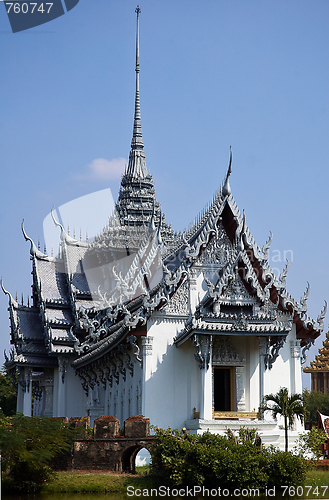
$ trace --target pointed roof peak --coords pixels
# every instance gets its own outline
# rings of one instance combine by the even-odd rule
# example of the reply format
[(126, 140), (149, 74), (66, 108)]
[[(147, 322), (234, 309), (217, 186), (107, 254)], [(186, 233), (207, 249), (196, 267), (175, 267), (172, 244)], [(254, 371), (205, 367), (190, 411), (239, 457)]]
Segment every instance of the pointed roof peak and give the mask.
[(134, 125), (133, 126), (133, 135), (131, 143), (131, 148), (129, 158), (129, 162), (127, 170), (127, 176), (136, 177), (142, 179), (149, 175), (147, 170), (145, 158), (143, 138), (142, 135), (141, 116), (140, 105), (139, 82), (140, 63), (139, 62), (139, 16), (141, 11), (138, 5), (135, 11), (137, 15), (136, 38), (136, 63), (135, 67), (136, 77), (135, 100)]
[(231, 190), (229, 180), (230, 175), (232, 172), (232, 149), (230, 145), (230, 158), (228, 170), (226, 176), (222, 190), (222, 193), (225, 197), (226, 196), (231, 194)]
[(135, 67), (136, 77), (135, 100), (135, 112), (134, 117), (133, 136), (131, 146), (132, 149), (143, 149), (144, 145), (142, 136), (141, 119), (140, 107), (139, 84), (139, 74), (140, 70), (139, 57), (139, 14), (142, 12), (138, 5), (135, 11), (137, 15), (136, 40), (136, 63)]

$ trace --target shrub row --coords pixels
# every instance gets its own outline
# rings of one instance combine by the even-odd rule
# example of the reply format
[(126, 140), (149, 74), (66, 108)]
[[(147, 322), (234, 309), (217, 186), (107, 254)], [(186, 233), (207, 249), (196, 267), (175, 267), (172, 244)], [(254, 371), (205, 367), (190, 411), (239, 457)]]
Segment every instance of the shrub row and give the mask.
[(301, 484), (305, 478), (308, 466), (307, 462), (303, 457), (280, 451), (273, 447), (264, 448), (255, 432), (245, 429), (241, 429), (238, 438), (229, 432), (224, 436), (217, 435), (207, 432), (201, 435), (191, 435), (170, 429), (166, 430), (156, 429), (156, 441), (152, 451), (152, 469), (154, 473), (161, 476), (164, 482), (173, 486), (181, 486), (203, 485), (207, 487), (244, 488), (265, 488), (265, 486), (280, 486), (284, 484), (294, 485)]

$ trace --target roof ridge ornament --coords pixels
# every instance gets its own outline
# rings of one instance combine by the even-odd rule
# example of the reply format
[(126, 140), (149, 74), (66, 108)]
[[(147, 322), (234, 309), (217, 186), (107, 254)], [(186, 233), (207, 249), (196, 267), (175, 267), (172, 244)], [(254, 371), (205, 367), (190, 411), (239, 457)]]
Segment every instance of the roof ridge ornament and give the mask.
[(15, 302), (17, 305), (17, 301), (15, 301), (10, 292), (5, 289), (3, 283), (3, 278), (1, 277), (0, 281), (0, 285), (2, 290), (4, 293), (4, 294), (9, 296), (9, 299), (10, 305)]
[(270, 234), (268, 240), (267, 240), (262, 248), (262, 252), (264, 256), (264, 260), (265, 262), (268, 261), (269, 257), (269, 249), (272, 241), (273, 235), (271, 231), (270, 230)]
[(319, 331), (321, 331), (322, 332), (324, 328), (324, 321), (323, 321), (327, 311), (327, 302), (325, 299), (324, 304), (324, 306), (319, 315), (317, 319), (317, 323), (319, 324)]
[(65, 230), (62, 224), (56, 220), (54, 213), (54, 205), (51, 210), (51, 216), (55, 225), (56, 226), (60, 228), (61, 232), (61, 239), (66, 241), (75, 242), (80, 242), (74, 238), (71, 237)]
[(310, 290), (310, 286), (309, 282), (307, 282), (307, 286), (305, 291), (303, 295), (300, 300), (300, 304), (301, 306), (299, 309), (299, 313), (301, 314), (301, 318), (303, 318), (306, 314), (308, 308), (307, 303), (308, 298)]
[(22, 221), (21, 227), (23, 235), (26, 241), (29, 241), (31, 245), (30, 250), (30, 254), (33, 256), (38, 254), (43, 256), (46, 254), (44, 254), (39, 250), (37, 248), (35, 244), (31, 238), (26, 234), (24, 227), (24, 218)]
[(230, 158), (228, 170), (226, 175), (222, 189), (222, 193), (224, 196), (228, 196), (231, 194), (231, 190), (229, 180), (230, 175), (232, 172), (232, 148), (230, 145)]
[(279, 277), (279, 280), (282, 286), (280, 287), (282, 292), (286, 287), (286, 279), (289, 268), (289, 261), (290, 260), (286, 259), (286, 265), (285, 267), (281, 273)]

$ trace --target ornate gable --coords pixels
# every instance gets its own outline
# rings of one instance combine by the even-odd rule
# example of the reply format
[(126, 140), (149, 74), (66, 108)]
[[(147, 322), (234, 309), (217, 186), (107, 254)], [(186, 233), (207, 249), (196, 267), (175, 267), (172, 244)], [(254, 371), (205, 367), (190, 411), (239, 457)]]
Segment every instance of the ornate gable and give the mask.
[(237, 305), (242, 304), (252, 304), (256, 302), (256, 299), (250, 295), (237, 271), (236, 270), (234, 278), (230, 283), (226, 289), (220, 301), (225, 304), (233, 304)]
[(217, 236), (214, 236), (200, 256), (195, 265), (202, 267), (216, 267), (220, 268), (224, 267), (229, 260), (231, 256), (233, 249), (232, 243), (228, 237), (226, 232), (221, 221), (217, 225), (218, 231)]
[(165, 314), (170, 315), (189, 316), (188, 298), (189, 288), (188, 281), (186, 278), (183, 283), (172, 297), (166, 306), (162, 310)]

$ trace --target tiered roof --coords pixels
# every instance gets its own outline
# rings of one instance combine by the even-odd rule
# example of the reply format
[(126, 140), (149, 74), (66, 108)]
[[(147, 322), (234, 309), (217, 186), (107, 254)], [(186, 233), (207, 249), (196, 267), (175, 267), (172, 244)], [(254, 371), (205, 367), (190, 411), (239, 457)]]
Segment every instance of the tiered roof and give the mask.
[(329, 372), (329, 332), (327, 332), (325, 340), (323, 340), (323, 347), (318, 349), (319, 354), (315, 356), (315, 360), (310, 362), (310, 367), (304, 367), (304, 373), (317, 373), (321, 372), (324, 373)]

